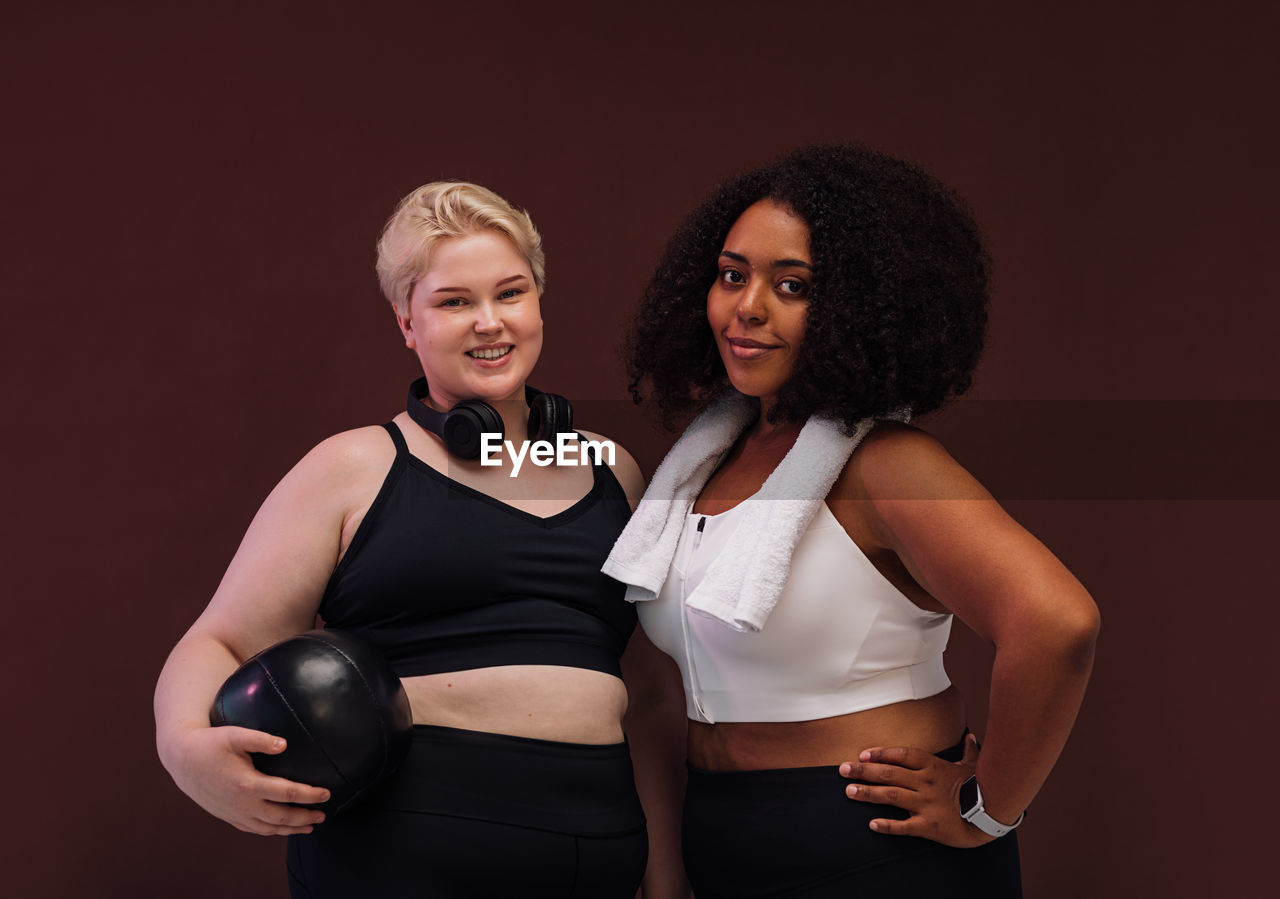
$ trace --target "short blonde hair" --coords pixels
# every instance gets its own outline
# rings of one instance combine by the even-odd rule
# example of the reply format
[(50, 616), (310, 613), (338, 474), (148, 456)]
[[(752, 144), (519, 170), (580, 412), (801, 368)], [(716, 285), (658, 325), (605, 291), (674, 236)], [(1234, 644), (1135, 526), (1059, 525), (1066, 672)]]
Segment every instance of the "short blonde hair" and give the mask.
[(436, 241), (488, 230), (497, 231), (509, 239), (528, 261), (537, 290), (541, 293), (545, 285), (545, 257), (540, 236), (528, 215), (488, 189), (472, 183), (444, 181), (425, 184), (403, 198), (386, 224), (377, 245), (377, 271), (382, 293), (400, 315), (407, 315), (413, 286), (427, 270), (431, 248)]

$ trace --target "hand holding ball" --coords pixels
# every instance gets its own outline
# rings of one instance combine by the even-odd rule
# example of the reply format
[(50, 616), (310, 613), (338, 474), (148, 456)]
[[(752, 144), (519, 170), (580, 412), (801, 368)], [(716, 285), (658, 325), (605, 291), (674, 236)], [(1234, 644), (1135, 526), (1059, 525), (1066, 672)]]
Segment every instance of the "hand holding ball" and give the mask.
[(285, 738), (287, 748), (280, 755), (251, 754), (255, 767), (263, 773), (331, 790), (330, 801), (317, 806), (332, 816), (363, 797), (395, 771), (408, 750), (413, 721), (406, 692), (387, 661), (376, 650), (348, 634), (331, 630), (313, 630), (276, 644), (249, 659), (226, 680), (216, 697), (210, 715), (212, 725), (236, 725)]

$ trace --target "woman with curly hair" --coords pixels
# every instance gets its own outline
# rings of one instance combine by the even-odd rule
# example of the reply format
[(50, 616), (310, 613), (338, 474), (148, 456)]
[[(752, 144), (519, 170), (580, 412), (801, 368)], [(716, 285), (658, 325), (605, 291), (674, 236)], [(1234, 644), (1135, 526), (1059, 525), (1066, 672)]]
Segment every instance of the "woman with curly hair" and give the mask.
[[(1099, 613), (1087, 592), (1053, 555), (1021, 526), (931, 436), (904, 423), (967, 390), (983, 344), (988, 292), (988, 259), (964, 204), (936, 180), (906, 163), (859, 147), (811, 147), (723, 184), (677, 231), (649, 286), (631, 337), (629, 363), (635, 400), (648, 396), (671, 418), (701, 412), (663, 462), (604, 570), (628, 584), (647, 637), (675, 660), (685, 692), (689, 768), (683, 827), (685, 863), (698, 898), (759, 896), (1019, 896), (1016, 828), (1066, 743), (1091, 669)], [(953, 614), (996, 647), (987, 727), (981, 753), (941, 661)]]

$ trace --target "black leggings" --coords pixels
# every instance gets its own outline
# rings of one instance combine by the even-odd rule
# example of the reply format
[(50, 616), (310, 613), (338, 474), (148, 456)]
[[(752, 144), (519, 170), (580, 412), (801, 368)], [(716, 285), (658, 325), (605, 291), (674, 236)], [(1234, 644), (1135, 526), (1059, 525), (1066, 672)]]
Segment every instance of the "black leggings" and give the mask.
[[(1014, 899), (1021, 896), (1017, 835), (1011, 834), (974, 849), (956, 849), (920, 838), (878, 834), (868, 828), (874, 818), (906, 818), (903, 809), (851, 800), (843, 792), (849, 782), (832, 766), (737, 772), (712, 772), (690, 769), (683, 828), (685, 865), (697, 899), (762, 899), (767, 896), (800, 899), (944, 897), (950, 899)], [(937, 754), (953, 762), (963, 756), (963, 743)]]
[(558, 899), (632, 899), (643, 875), (647, 854), (647, 839), (626, 745), (570, 744), (431, 726), (415, 726), (411, 751), (399, 773), (375, 798), (288, 841), (289, 886), (292, 899), (365, 896), (393, 899), (412, 897), (554, 897)]

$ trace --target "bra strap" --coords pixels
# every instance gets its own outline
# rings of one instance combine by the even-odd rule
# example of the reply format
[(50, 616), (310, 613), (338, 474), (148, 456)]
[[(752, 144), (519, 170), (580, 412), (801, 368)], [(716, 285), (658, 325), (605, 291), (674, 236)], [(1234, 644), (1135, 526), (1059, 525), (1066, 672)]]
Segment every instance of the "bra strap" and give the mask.
[(402, 433), (397, 425), (393, 422), (387, 422), (382, 425), (390, 436), (396, 449), (398, 459), (406, 457), (410, 454)]

